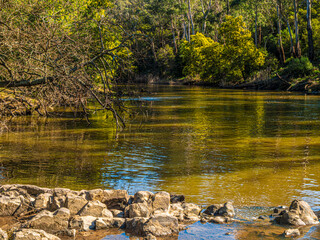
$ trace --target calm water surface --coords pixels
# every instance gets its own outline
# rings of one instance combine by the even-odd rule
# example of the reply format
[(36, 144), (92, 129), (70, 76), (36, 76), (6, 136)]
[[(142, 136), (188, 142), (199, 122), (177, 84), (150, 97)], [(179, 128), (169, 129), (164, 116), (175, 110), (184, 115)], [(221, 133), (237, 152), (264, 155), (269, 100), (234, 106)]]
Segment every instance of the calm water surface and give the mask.
[(95, 116), (89, 128), (85, 121), (74, 121), (72, 117), (59, 118), (46, 120), (33, 117), (16, 119), (13, 123), (11, 132), (0, 135), (0, 173), (1, 183), (26, 183), (49, 187), (67, 187), (75, 190), (96, 188), (115, 189), (126, 189), (131, 193), (141, 190), (149, 190), (155, 192), (161, 190), (186, 195), (187, 201), (202, 204), (220, 203), (230, 200), (237, 206), (269, 206), (288, 205), (295, 198), (305, 199), (314, 208), (320, 208), (320, 97), (278, 92), (258, 92), (208, 89), (197, 87), (164, 87), (158, 86), (152, 88), (154, 92), (141, 99), (146, 106), (145, 111), (135, 118), (124, 131), (117, 133), (111, 124), (101, 116)]

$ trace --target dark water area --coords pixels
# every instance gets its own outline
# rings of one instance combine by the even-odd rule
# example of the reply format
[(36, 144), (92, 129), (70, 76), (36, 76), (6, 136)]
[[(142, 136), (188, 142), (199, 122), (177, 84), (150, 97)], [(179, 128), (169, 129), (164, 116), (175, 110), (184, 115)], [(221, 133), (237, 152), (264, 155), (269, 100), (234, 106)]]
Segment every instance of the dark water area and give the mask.
[[(10, 132), (0, 135), (0, 184), (13, 183), (33, 184), (48, 187), (67, 187), (75, 190), (99, 188), (110, 189), (126, 189), (132, 194), (140, 190), (148, 190), (154, 192), (161, 190), (185, 195), (188, 202), (204, 205), (232, 201), (237, 208), (244, 209), (244, 218), (251, 219), (252, 211), (245, 211), (246, 207), (262, 206), (266, 208), (281, 205), (289, 205), (293, 199), (298, 198), (306, 201), (316, 210), (320, 209), (320, 97), (286, 92), (259, 92), (236, 90), (225, 90), (197, 87), (165, 86), (154, 86), (149, 89), (152, 93), (140, 99), (143, 103), (144, 109), (122, 132), (116, 131), (113, 124), (100, 114), (95, 115), (89, 127), (85, 121), (75, 120), (71, 117), (42, 119), (35, 117), (24, 117), (15, 119), (12, 123)], [(234, 234), (220, 239), (236, 238)], [(187, 233), (181, 232), (180, 237)]]

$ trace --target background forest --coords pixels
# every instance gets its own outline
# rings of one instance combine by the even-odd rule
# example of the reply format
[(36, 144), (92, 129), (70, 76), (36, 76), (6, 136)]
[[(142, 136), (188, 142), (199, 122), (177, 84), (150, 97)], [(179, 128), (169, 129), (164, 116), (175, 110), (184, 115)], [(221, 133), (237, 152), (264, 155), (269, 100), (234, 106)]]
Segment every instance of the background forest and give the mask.
[(152, 81), (178, 81), (186, 83), (206, 84), (219, 87), (231, 87), (318, 91), (320, 44), (320, 2), (316, 0), (174, 0), (64, 0), (53, 1), (41, 0), (0, 0), (0, 91), (1, 116), (14, 115), (36, 112), (40, 115), (47, 115), (52, 107), (67, 106), (83, 112), (85, 116), (89, 115), (88, 98), (93, 99), (102, 109), (111, 111), (118, 124), (125, 124), (119, 113), (119, 109), (123, 109), (122, 97), (134, 93), (122, 84)]

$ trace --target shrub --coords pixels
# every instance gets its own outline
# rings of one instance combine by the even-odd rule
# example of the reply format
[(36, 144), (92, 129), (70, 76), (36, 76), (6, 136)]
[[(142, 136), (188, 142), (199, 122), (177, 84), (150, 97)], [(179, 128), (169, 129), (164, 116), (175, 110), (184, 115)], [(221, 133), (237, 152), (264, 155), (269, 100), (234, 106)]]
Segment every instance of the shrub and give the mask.
[(301, 57), (300, 59), (298, 58), (292, 58), (287, 61), (287, 63), (286, 67), (283, 72), (285, 74), (287, 74), (294, 77), (303, 77), (311, 74), (312, 73), (314, 68), (312, 64), (308, 58), (306, 57)]

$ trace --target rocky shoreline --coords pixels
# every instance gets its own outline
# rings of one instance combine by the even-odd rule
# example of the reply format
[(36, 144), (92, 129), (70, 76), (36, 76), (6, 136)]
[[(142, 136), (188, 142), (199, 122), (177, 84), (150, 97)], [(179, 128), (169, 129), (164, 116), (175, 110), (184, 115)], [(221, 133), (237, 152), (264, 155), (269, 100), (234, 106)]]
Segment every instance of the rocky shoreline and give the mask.
[[(154, 239), (171, 236), (175, 236), (189, 225), (197, 221), (221, 224), (242, 221), (235, 217), (235, 210), (230, 202), (211, 205), (205, 208), (192, 203), (186, 203), (184, 195), (171, 195), (166, 192), (153, 193), (146, 191), (140, 191), (131, 196), (124, 190), (104, 190), (100, 189), (75, 191), (64, 188), (41, 188), (36, 186), (15, 184), (11, 185), (1, 185), (0, 190), (0, 239), (27, 240), (45, 239), (49, 240), (68, 239), (79, 239), (89, 232), (122, 230), (128, 235), (138, 237), (142, 239)], [(275, 224), (289, 226), (282, 235), (291, 237), (300, 235), (299, 226), (314, 225), (319, 223), (318, 218), (306, 202), (299, 200), (294, 200), (288, 209), (275, 208), (271, 216), (261, 216), (256, 219), (270, 221)]]

